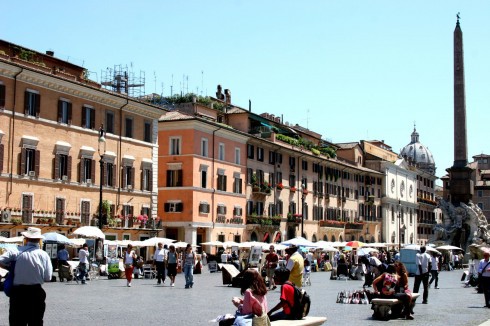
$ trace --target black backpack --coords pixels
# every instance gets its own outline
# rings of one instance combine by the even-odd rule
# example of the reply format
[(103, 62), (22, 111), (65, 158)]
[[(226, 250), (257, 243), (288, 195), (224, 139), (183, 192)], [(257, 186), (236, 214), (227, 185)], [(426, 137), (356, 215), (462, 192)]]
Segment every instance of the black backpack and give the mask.
[[(310, 297), (305, 290), (297, 287), (291, 282), (288, 281), (284, 283), (294, 287), (294, 305), (290, 307), (291, 313), (296, 320), (300, 320), (307, 316), (309, 312), (311, 303)], [(290, 306), (289, 302), (288, 303)]]

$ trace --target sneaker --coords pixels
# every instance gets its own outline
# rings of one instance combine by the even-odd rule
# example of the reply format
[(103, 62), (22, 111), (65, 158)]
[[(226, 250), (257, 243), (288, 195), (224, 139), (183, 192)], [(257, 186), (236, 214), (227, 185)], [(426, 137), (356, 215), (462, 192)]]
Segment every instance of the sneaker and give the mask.
[(406, 320), (414, 320), (414, 317), (410, 315), (407, 315), (406, 318)]
[(439, 287), (435, 287), (435, 289), (441, 289)]
[(160, 285), (161, 284), (160, 280), (158, 283), (157, 281), (157, 285)]
[(428, 301), (423, 301), (422, 304), (428, 304)]
[(171, 287), (174, 287), (174, 283), (171, 283)]
[(274, 286), (273, 285), (272, 290), (274, 290), (278, 287), (276, 286)]

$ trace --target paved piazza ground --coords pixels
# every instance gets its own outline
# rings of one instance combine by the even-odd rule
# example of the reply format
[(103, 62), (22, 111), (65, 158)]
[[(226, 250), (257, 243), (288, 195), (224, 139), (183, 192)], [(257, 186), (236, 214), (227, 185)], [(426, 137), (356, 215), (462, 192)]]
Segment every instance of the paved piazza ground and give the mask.
[[(184, 278), (182, 274), (178, 274), (175, 287), (157, 286), (155, 280), (145, 279), (134, 280), (131, 288), (126, 287), (126, 280), (109, 280), (105, 277), (84, 286), (72, 282), (44, 284), (47, 294), (47, 308), (45, 316), (45, 325), (183, 325), (219, 325), (208, 321), (219, 315), (233, 312), (231, 297), (239, 295), (239, 289), (222, 285), (222, 273), (210, 273), (204, 268), (204, 274), (196, 275), (194, 289), (184, 289)], [(370, 305), (335, 304), (337, 293), (342, 290), (361, 289), (362, 281), (329, 281), (330, 272), (312, 273), (312, 285), (306, 288), (312, 299), (311, 315), (328, 317), (326, 325), (383, 325), (392, 324), (429, 325), (479, 325), (490, 319), (490, 309), (483, 308), (483, 294), (477, 294), (473, 288), (464, 288), (460, 280), (463, 271), (440, 272), (440, 290), (431, 289), (428, 305), (417, 304), (415, 308), (415, 321), (395, 320), (385, 322), (372, 320)], [(2, 294), (0, 298), (0, 325), (8, 325), (8, 298)], [(268, 293), (269, 307), (273, 307), (278, 300), (279, 293), (278, 289)], [(411, 286), (414, 279), (409, 278)], [(26, 308), (29, 301), (26, 297)]]

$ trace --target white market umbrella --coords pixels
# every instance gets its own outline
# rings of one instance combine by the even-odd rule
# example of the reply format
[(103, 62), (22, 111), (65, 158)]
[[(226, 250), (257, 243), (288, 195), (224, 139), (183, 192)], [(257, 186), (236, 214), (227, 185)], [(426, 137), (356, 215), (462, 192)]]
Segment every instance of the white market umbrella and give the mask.
[(226, 250), (229, 247), (238, 246), (239, 244), (239, 243), (232, 241), (225, 241), (225, 243), (224, 241), (222, 245)]
[(92, 226), (83, 226), (81, 227), (76, 229), (73, 233), (75, 235), (81, 236), (87, 238), (92, 238), (105, 239), (105, 235), (104, 234), (99, 228)]
[(22, 243), (24, 239), (24, 237), (22, 236), (18, 236), (16, 237), (7, 238), (5, 237), (0, 237), (0, 243)]
[(81, 238), (78, 238), (74, 239), (70, 239), (72, 243), (71, 245), (78, 248), (79, 247), (81, 247), (86, 241), (86, 239)]
[[(189, 243), (185, 242), (179, 241), (180, 242), (172, 243), (175, 247), (176, 248), (186, 248), (188, 244)], [(197, 247), (199, 247), (201, 246), (193, 245), (191, 246), (195, 248)]]
[(445, 246), (440, 246), (435, 248), (435, 249), (442, 250), (459, 250), (463, 251), (463, 249), (462, 248), (450, 245), (443, 245)]
[(264, 245), (262, 245), (262, 250), (269, 250), (270, 246), (270, 245), (274, 245), (274, 249), (277, 251), (282, 250), (284, 250), (289, 247), (287, 246), (282, 244), (274, 243), (264, 243)]
[(238, 247), (241, 248), (250, 248), (254, 246), (259, 246), (264, 247), (264, 245), (265, 245), (269, 246), (270, 244), (263, 242), (253, 241), (249, 241), (247, 242), (243, 242), (238, 244)]
[(43, 234), (45, 243), (54, 243), (65, 244), (69, 245), (72, 244), (72, 241), (65, 236), (61, 234), (54, 232), (49, 232), (44, 234)]
[(201, 243), (201, 245), (212, 246), (216, 246), (218, 247), (223, 246), (223, 243), (220, 241), (215, 240), (217, 241), (210, 241)]
[(372, 252), (379, 252), (379, 250), (374, 248), (366, 247), (362, 247), (357, 250), (357, 255), (359, 256), (363, 256), (368, 255)]
[(339, 250), (332, 246), (332, 242), (329, 242), (321, 240), (315, 243), (315, 249), (320, 249), (323, 251), (329, 251), (336, 252)]
[(311, 247), (315, 247), (315, 244), (312, 242), (302, 237), (298, 237), (291, 239), (281, 242), (281, 244), (288, 246), (294, 245), (299, 246)]
[[(414, 250), (420, 250), (420, 245), (412, 244), (407, 245), (403, 246), (403, 249)], [(442, 254), (439, 251), (429, 246), (426, 246), (426, 251), (429, 252), (433, 252), (438, 254)]]
[(378, 248), (383, 247), (381, 248), (387, 247), (387, 244), (385, 243), (369, 243), (365, 244), (368, 245), (370, 247), (374, 247)]
[[(142, 246), (156, 246), (159, 244), (157, 243), (167, 244), (167, 245), (171, 244), (176, 241), (175, 240), (167, 238), (159, 237), (155, 237), (147, 239), (143, 241), (142, 242)], [(130, 244), (135, 245), (133, 240)]]

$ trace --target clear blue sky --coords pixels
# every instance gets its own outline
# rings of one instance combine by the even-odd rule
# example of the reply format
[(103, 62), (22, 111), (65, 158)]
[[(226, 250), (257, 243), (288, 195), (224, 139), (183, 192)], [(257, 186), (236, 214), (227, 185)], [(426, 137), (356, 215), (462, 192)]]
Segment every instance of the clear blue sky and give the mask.
[(34, 1), (3, 1), (0, 38), (38, 51), (55, 50), (55, 56), (83, 66), (92, 72), (91, 77), (100, 81), (102, 71), (120, 64), (132, 66), (135, 73), (146, 72), (146, 93), (169, 95), (173, 79), (173, 92), (185, 91), (214, 96), (217, 83), (231, 89), (233, 104), (246, 108), (250, 98), (253, 112), (283, 115), (285, 121), (307, 127), (334, 142), (345, 142), (373, 139), (383, 140), (397, 152), (408, 143), (415, 121), (422, 142), (433, 152), (439, 178), (453, 162), (453, 35), (457, 12), (461, 12), (461, 24), (464, 39), (468, 138), (468, 157), (482, 153), (490, 154), (487, 123), (490, 103), (490, 1), (436, 1), (360, 1), (303, 1), (275, 0), (169, 1), (163, 0), (143, 1)]

